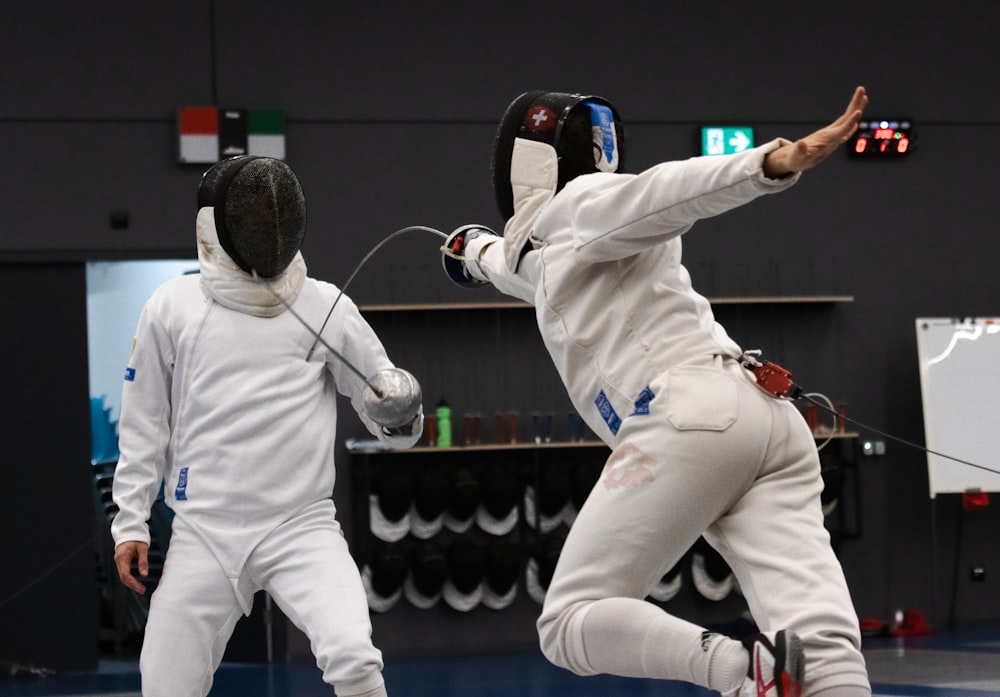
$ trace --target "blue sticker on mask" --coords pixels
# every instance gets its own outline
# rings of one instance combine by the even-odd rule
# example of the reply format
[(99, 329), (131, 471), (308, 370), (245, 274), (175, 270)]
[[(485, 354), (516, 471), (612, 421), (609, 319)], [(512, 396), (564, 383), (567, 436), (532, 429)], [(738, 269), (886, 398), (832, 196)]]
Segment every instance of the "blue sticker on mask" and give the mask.
[(175, 491), (175, 500), (187, 500), (186, 491), (188, 480), (188, 467), (185, 467), (180, 470), (177, 485)]
[(134, 381), (136, 372), (134, 368), (130, 367), (127, 367), (125, 373), (124, 377), (125, 381)]
[(610, 401), (602, 389), (595, 401), (597, 407), (602, 418), (608, 425), (612, 433), (616, 435), (622, 423), (621, 419), (615, 411)]
[(649, 404), (655, 396), (648, 385), (642, 391), (634, 404), (634, 411), (630, 415), (649, 415)]
[(590, 110), (594, 144), (601, 154), (595, 163), (598, 170), (605, 172), (617, 172), (619, 158), (612, 110), (608, 106), (588, 101), (584, 102)]

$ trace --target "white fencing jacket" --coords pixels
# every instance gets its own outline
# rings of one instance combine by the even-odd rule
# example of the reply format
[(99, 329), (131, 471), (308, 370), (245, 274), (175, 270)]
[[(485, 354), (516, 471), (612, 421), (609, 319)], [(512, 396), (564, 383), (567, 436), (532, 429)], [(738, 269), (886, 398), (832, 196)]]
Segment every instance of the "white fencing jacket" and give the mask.
[[(284, 307), (286, 301), (313, 329), (318, 331), (340, 290), (333, 285), (308, 278), (301, 255), (272, 284), (281, 299), (236, 266), (218, 244), (211, 207), (200, 210), (198, 217), (200, 275), (179, 276), (154, 291), (141, 313), (124, 382), (119, 433), (120, 456), (112, 491), (119, 510), (111, 528), (116, 545), (126, 540), (151, 541), (147, 522), (162, 481), (166, 504), (204, 539), (230, 577), (238, 576), (247, 557), (262, 537), (309, 505), (331, 497), (335, 481), (336, 391), (348, 396), (369, 430), (392, 447), (410, 447), (420, 436), (422, 417), (412, 436), (388, 436), (363, 413), (363, 382)], [(342, 295), (322, 335), (325, 342), (368, 376), (392, 366), (380, 341), (349, 298)], [(316, 349), (309, 361), (305, 358), (315, 342)]]
[[(512, 170), (515, 213), (506, 226), (502, 245), (492, 236), (471, 239), (465, 252), (471, 274), (504, 292), (534, 305), (541, 336), (577, 410), (593, 431), (613, 448), (622, 418), (645, 409), (650, 381), (673, 366), (715, 355), (738, 357), (742, 350), (715, 321), (709, 301), (693, 289), (689, 275), (681, 261), (681, 236), (698, 220), (719, 214), (766, 194), (784, 190), (799, 180), (797, 175), (777, 180), (766, 177), (761, 169), (765, 154), (788, 141), (777, 140), (737, 155), (701, 157), (659, 164), (639, 174), (597, 173), (577, 177), (555, 194), (555, 152), (549, 145), (516, 139)], [(529, 240), (533, 249), (516, 262), (523, 242)]]

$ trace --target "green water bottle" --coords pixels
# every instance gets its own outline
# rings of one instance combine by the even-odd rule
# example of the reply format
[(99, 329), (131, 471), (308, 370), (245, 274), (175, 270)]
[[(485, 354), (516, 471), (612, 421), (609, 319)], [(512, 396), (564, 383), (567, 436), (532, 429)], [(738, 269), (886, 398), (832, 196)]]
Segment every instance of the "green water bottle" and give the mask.
[(451, 412), (450, 407), (443, 398), (436, 407), (437, 433), (437, 446), (443, 448), (452, 446), (452, 431)]

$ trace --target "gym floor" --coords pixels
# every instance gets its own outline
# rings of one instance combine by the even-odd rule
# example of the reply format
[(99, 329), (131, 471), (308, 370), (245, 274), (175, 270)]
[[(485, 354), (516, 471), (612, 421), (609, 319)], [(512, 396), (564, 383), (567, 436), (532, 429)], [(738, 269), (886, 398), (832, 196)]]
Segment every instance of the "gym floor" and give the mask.
[[(706, 697), (715, 693), (681, 683), (600, 676), (581, 678), (549, 665), (537, 651), (507, 654), (388, 660), (384, 673), (390, 697)], [(875, 696), (936, 697), (981, 697), (1000, 694), (1000, 625), (952, 631), (939, 630), (930, 635), (907, 637), (866, 637), (864, 648)], [(0, 697), (139, 697), (139, 677), (135, 661), (102, 661), (98, 672), (0, 677)], [(222, 664), (210, 697), (332, 697), (333, 691), (321, 681), (318, 669), (307, 665)]]

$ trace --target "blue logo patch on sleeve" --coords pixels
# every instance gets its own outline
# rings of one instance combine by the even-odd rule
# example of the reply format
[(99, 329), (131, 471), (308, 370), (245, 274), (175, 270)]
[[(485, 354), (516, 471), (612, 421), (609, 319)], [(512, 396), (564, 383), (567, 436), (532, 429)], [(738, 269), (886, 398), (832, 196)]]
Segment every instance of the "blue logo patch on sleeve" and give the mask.
[(128, 367), (127, 366), (124, 377), (125, 381), (134, 381), (136, 372), (135, 369), (136, 368)]
[(180, 471), (177, 485), (175, 491), (175, 500), (187, 500), (186, 491), (188, 480), (188, 467), (184, 467)]
[(616, 435), (621, 425), (621, 419), (615, 411), (610, 401), (603, 390), (601, 390), (595, 402), (596, 405), (602, 418), (608, 425), (612, 433)]
[(634, 404), (634, 411), (630, 415), (649, 415), (649, 404), (655, 396), (648, 385), (642, 391)]

